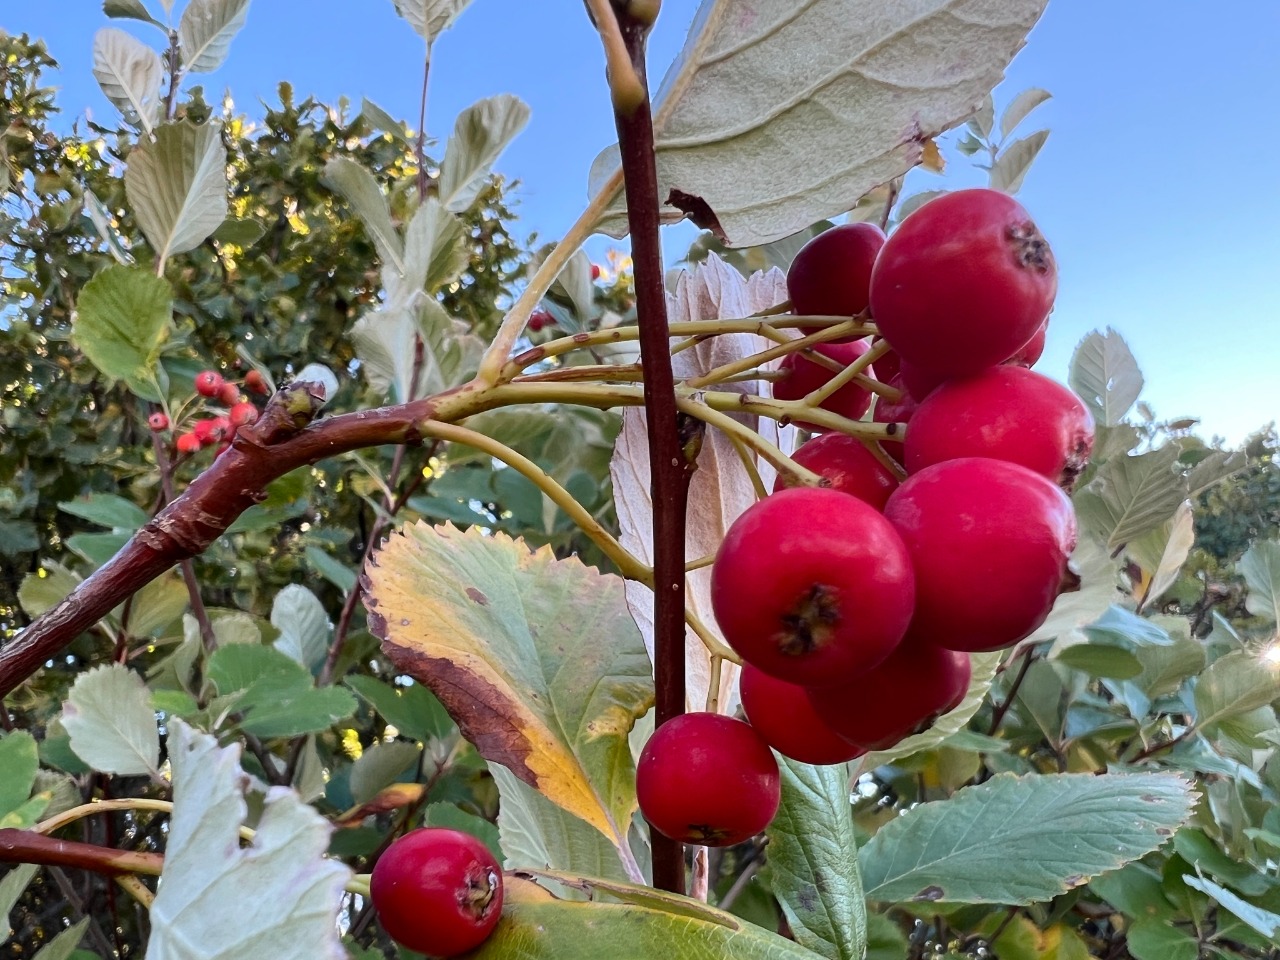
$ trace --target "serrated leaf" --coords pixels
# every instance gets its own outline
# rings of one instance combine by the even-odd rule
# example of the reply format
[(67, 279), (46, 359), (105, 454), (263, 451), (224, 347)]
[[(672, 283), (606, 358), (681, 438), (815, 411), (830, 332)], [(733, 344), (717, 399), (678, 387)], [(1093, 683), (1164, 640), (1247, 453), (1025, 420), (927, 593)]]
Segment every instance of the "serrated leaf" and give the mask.
[(78, 675), (63, 706), (62, 723), (70, 737), (72, 749), (78, 757), (98, 771), (123, 775), (158, 775), (159, 737), (155, 715), (150, 702), (150, 692), (141, 676), (120, 664), (113, 663), (93, 668)]
[(507, 93), (482, 100), (463, 111), (456, 120), (453, 134), (449, 137), (441, 167), (438, 188), (439, 201), (451, 213), (461, 213), (473, 204), (500, 153), (526, 125), (530, 116), (530, 108), (518, 98)]
[(499, 763), (622, 847), (635, 805), (634, 772), (626, 737), (636, 718), (647, 712), (653, 698), (649, 664), (625, 605), (620, 578), (601, 575), (575, 559), (557, 560), (548, 546), (531, 553), (526, 545), (501, 533), (461, 532), (449, 525), (433, 528), (422, 522), (406, 526), (384, 544), (366, 573), (370, 628), (396, 667), (433, 689), (467, 738), (488, 761)]
[(153, 375), (157, 364), (160, 346), (167, 337), (172, 316), (172, 290), (168, 281), (139, 267), (111, 265), (94, 275), (80, 291), (72, 326), (72, 338), (103, 376), (132, 383)]
[(1051, 98), (1052, 94), (1045, 90), (1038, 88), (1029, 88), (1019, 93), (1009, 104), (1001, 116), (1000, 128), (1002, 138), (1007, 138), (1020, 123), (1036, 108)]
[(220, 67), (227, 57), (232, 39), (245, 24), (250, 0), (189, 0), (180, 20), (178, 29), (183, 69), (188, 72), (209, 73)]
[(1185, 875), (1181, 878), (1185, 884), (1211, 897), (1222, 907), (1275, 944), (1280, 944), (1280, 915), (1251, 904), (1220, 885), (1199, 877)]
[(991, 189), (1002, 191), (1009, 194), (1017, 194), (1036, 157), (1047, 141), (1050, 131), (1040, 130), (1010, 144), (1001, 151), (991, 168), (989, 176), (989, 185)]
[(389, 203), (372, 174), (360, 164), (346, 157), (333, 157), (326, 164), (322, 178), (323, 183), (346, 199), (361, 222), (378, 251), (380, 258), (401, 274), (405, 272), (403, 244), (391, 221)]
[(0, 917), (3, 921), (6, 930), (10, 929), (9, 924), (9, 916), (13, 908), (39, 869), (37, 864), (16, 864), (0, 880)]
[(344, 682), (365, 701), (370, 704), (384, 720), (402, 735), (425, 743), (432, 740), (450, 736), (456, 731), (453, 722), (438, 699), (422, 684), (412, 683), (402, 687), (392, 687), (371, 677), (353, 675), (346, 678)]
[(95, 35), (93, 49), (93, 73), (105, 95), (119, 110), (127, 123), (142, 127), (148, 134), (154, 130), (161, 104), (161, 86), (165, 72), (159, 53), (126, 32), (117, 28), (101, 28)]
[(1195, 691), (1196, 718), (1197, 728), (1210, 735), (1217, 724), (1232, 717), (1241, 715), (1268, 704), (1280, 696), (1280, 666), (1248, 651), (1236, 651), (1216, 659), (1198, 678)]
[(1239, 572), (1244, 576), (1248, 590), (1246, 605), (1249, 612), (1262, 617), (1273, 623), (1280, 623), (1280, 542), (1272, 540), (1252, 543), (1239, 562)]
[(375, 743), (364, 751), (351, 767), (349, 784), (354, 804), (362, 805), (370, 801), (384, 788), (397, 781), (409, 767), (417, 762), (421, 755), (421, 749), (417, 744), (405, 741), (394, 741), (382, 743)]
[(143, 141), (129, 154), (125, 175), (126, 196), (159, 262), (164, 263), (171, 255), (194, 249), (207, 239), (226, 219), (228, 214), (226, 156), (218, 123), (210, 122), (198, 125), (183, 121), (164, 124), (156, 128), (154, 141)]
[(1122, 337), (1110, 328), (1103, 332), (1094, 331), (1084, 338), (1076, 348), (1070, 364), (1069, 385), (1083, 400), (1101, 426), (1112, 427), (1119, 425), (1140, 394), (1145, 382), (1136, 361)]
[(61, 931), (41, 949), (35, 955), (33, 960), (67, 960), (75, 953), (89, 922), (89, 917), (83, 917), (80, 921)]
[(309, 589), (299, 584), (290, 584), (281, 589), (273, 600), (270, 622), (281, 633), (273, 645), (309, 670), (315, 670), (326, 658), (333, 628), (320, 601)]
[(347, 691), (333, 687), (315, 688), (311, 673), (294, 659), (271, 647), (236, 644), (219, 648), (210, 656), (207, 675), (222, 696), (240, 692), (234, 708), (245, 715), (238, 725), (242, 730), (263, 737), (281, 737), (320, 732), (353, 713), (357, 704)]
[(110, 18), (118, 18), (133, 19), (150, 23), (163, 29), (164, 25), (157, 21), (149, 14), (141, 0), (103, 0), (103, 13)]
[(16, 730), (0, 736), (0, 817), (16, 810), (27, 801), (31, 793), (39, 767), (38, 749), (35, 739), (26, 731)]
[(392, 0), (397, 14), (406, 20), (412, 27), (430, 46), (440, 34), (449, 28), (457, 17), (469, 6), (471, 0)]
[(1113, 551), (1157, 528), (1175, 516), (1186, 497), (1186, 481), (1177, 469), (1178, 447), (1170, 444), (1144, 454), (1115, 457), (1104, 463), (1089, 484), (1076, 495), (1074, 503), (1082, 528), (1105, 543), (1109, 551)]
[(248, 954), (286, 960), (346, 960), (334, 919), (339, 913), (344, 885), (352, 873), (340, 863), (324, 857), (332, 830), (325, 820), (288, 789), (267, 791), (252, 842), (242, 846), (237, 833), (249, 813), (245, 795), (250, 780), (241, 768), (239, 744), (221, 749), (213, 737), (193, 731), (177, 719), (170, 724), (169, 753), (173, 769), (174, 808), (167, 839), (163, 874), (150, 914), (151, 931), (147, 960), (238, 960)]
[(93, 493), (78, 498), (72, 501), (64, 501), (57, 504), (60, 510), (95, 524), (122, 532), (134, 532), (149, 520), (148, 514), (131, 501), (117, 495), (102, 493)]
[(962, 789), (949, 799), (920, 805), (884, 825), (863, 849), (860, 859), (867, 898), (889, 902), (925, 902), (1026, 904), (1052, 899), (1091, 878), (1158, 849), (1190, 816), (1196, 798), (1190, 784), (1175, 775), (1162, 774), (1062, 774), (1019, 777), (1003, 773), (980, 785)]
[(777, 814), (767, 830), (769, 844), (768, 867), (771, 884), (797, 942), (829, 960), (862, 960), (867, 940), (866, 903), (862, 893), (847, 773), (843, 765), (817, 767), (778, 757), (782, 783), (782, 800)]
[[(754, 246), (784, 237), (818, 220), (841, 214), (859, 197), (918, 164), (930, 139), (966, 119), (995, 85), (1045, 7), (1041, 0), (1009, 0), (982, 4), (980, 13), (962, 0), (937, 0), (892, 8), (869, 0), (818, 0), (799, 7), (784, 3), (764, 7), (746, 0), (710, 0), (702, 5), (683, 51), (667, 73), (653, 106), (662, 218), (673, 221), (689, 214), (701, 227), (721, 231), (731, 247)], [(603, 152), (592, 166), (590, 194), (618, 190), (616, 146)], [(613, 203), (600, 224), (605, 231), (620, 237), (626, 230), (621, 202)]]

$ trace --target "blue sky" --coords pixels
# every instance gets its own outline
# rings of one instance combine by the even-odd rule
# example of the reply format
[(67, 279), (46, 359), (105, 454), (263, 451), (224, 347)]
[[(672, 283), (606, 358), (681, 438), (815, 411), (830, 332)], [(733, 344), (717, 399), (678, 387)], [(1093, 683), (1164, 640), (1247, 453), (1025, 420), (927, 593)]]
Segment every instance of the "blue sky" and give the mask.
[[(1060, 265), (1060, 293), (1041, 370), (1062, 379), (1073, 347), (1090, 330), (1112, 325), (1129, 341), (1146, 375), (1145, 399), (1163, 416), (1199, 415), (1205, 436), (1218, 432), (1234, 442), (1280, 414), (1280, 188), (1270, 170), (1280, 149), (1275, 119), (1280, 87), (1275, 51), (1280, 38), (1280, 5), (1270, 0), (1239, 0), (1211, 7), (1191, 0), (1053, 0), (996, 94), (1000, 104), (1030, 85), (1053, 92), (1022, 132), (1048, 125), (1053, 133), (1019, 195), (1054, 246)], [(430, 135), (447, 135), (457, 112), (479, 97), (513, 91), (533, 107), (532, 123), (500, 161), (499, 170), (518, 180), (522, 231), (553, 240), (572, 222), (585, 200), (587, 171), (594, 154), (614, 138), (598, 43), (578, 0), (477, 0), (437, 46), (426, 126)], [(220, 72), (201, 78), (211, 96), (229, 87), (238, 107), (253, 116), (281, 79), (326, 99), (369, 97), (396, 116), (417, 119), (422, 43), (394, 13), (391, 0), (253, 0), (246, 27)], [(4, 5), (0, 28), (42, 36), (61, 63), (62, 106), (68, 111), (110, 115), (90, 71), (92, 35), (105, 21), (98, 0), (42, 0)], [(655, 84), (679, 47), (698, 0), (666, 0), (651, 50)], [(966, 185), (979, 180), (958, 161), (941, 184), (929, 175), (912, 174), (915, 189)], [(682, 255), (692, 234), (687, 228), (668, 233), (667, 258)], [(157, 45), (162, 37), (151, 28), (114, 21)], [(598, 239), (587, 248), (598, 257), (610, 244)]]

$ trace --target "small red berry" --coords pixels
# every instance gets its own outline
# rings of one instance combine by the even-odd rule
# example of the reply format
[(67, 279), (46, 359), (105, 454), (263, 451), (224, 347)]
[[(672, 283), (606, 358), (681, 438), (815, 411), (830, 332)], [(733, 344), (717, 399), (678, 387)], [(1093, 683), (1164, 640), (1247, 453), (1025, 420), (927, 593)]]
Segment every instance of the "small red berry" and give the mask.
[(150, 430), (158, 432), (169, 429), (170, 421), (166, 414), (159, 412), (151, 414), (148, 418), (148, 423)]
[[(898, 478), (872, 454), (864, 443), (848, 435), (832, 432), (815, 436), (797, 448), (791, 457), (800, 465), (822, 476), (830, 482), (829, 489), (852, 495), (882, 511), (886, 501), (899, 484)], [(774, 484), (774, 493), (787, 487), (780, 473)]]
[(903, 385), (916, 402), (922, 401), (943, 383), (948, 381), (949, 376), (906, 362), (901, 362), (898, 375)]
[(257, 407), (251, 401), (244, 401), (235, 404), (229, 411), (228, 418), (232, 426), (236, 428), (254, 422), (259, 414)]
[(244, 378), (244, 388), (250, 392), (261, 395), (266, 395), (271, 391), (262, 373), (256, 369), (250, 369), (246, 374)]
[[(901, 397), (895, 401), (882, 396), (877, 397), (872, 416), (873, 422), (888, 424), (909, 424), (919, 405), (905, 385), (900, 373), (884, 382), (889, 386), (895, 387), (901, 391)], [(882, 449), (897, 462), (902, 463), (904, 458), (903, 441), (896, 439), (880, 441)]]
[(193, 454), (199, 451), (203, 444), (199, 437), (193, 432), (188, 432), (178, 436), (176, 440), (176, 448), (179, 453), (186, 455)]
[(529, 330), (533, 332), (538, 332), (545, 328), (557, 325), (556, 321), (551, 313), (543, 309), (538, 309), (531, 314), (528, 323)]
[(737, 719), (710, 713), (690, 713), (675, 717), (658, 728), (645, 745), (636, 768), (636, 790), (640, 809), (653, 827), (667, 837), (687, 843), (711, 846), (730, 846), (763, 832), (775, 815), (780, 801), (780, 778), (777, 763), (768, 745), (752, 727)]
[(752, 727), (771, 747), (785, 756), (804, 763), (827, 765), (851, 760), (865, 752), (862, 748), (854, 746), (829, 728), (817, 715), (804, 687), (774, 678), (749, 664), (744, 664), (741, 671), (740, 690), (743, 708)]
[(390, 937), (410, 950), (436, 957), (452, 957), (471, 951), (489, 937), (500, 918), (503, 904), (503, 877), (496, 858), (485, 844), (469, 834), (446, 828), (420, 828), (394, 841), (375, 863), (370, 880), (370, 895), (382, 926)]
[(879, 331), (905, 361), (950, 377), (971, 374), (1011, 358), (1036, 332), (1052, 308), (1057, 285), (1056, 264), (1047, 242), (1022, 206), (1010, 196), (991, 189), (972, 189), (943, 194), (912, 213), (886, 242), (877, 259), (870, 283), (870, 306)]
[(220, 416), (199, 420), (193, 426), (193, 433), (203, 446), (208, 446), (214, 444), (229, 436), (232, 431), (230, 421), (225, 417)]
[(602, 269), (598, 264), (593, 263), (591, 266), (591, 275), (592, 281), (596, 281), (601, 277)]
[(218, 392), (218, 400), (223, 406), (230, 407), (236, 404), (240, 398), (240, 392), (239, 388), (236, 384), (229, 382), (224, 382)]
[(914, 576), (904, 546), (890, 524), (873, 507), (853, 497), (829, 489), (797, 488), (780, 491), (752, 505), (730, 526), (711, 568), (711, 597), (714, 615), (726, 641), (748, 662), (778, 678), (804, 685), (837, 684), (885, 659), (906, 633), (914, 602)]
[[(865, 222), (840, 225), (827, 230), (807, 242), (796, 255), (788, 271), (787, 284), (793, 314), (852, 317), (867, 309), (870, 278), (877, 255), (885, 242), (885, 235), (877, 225)], [(800, 327), (803, 333), (813, 333), (817, 328)]]
[(218, 372), (211, 370), (203, 370), (195, 376), (195, 389), (200, 395), (211, 398), (218, 396), (225, 382), (223, 378)]
[(1041, 325), (1035, 334), (1012, 356), (1005, 363), (1020, 366), (1031, 368), (1039, 360), (1043, 353), (1046, 346), (1048, 319)]
[[(777, 399), (791, 401), (798, 400), (829, 382), (837, 374), (799, 351), (787, 355), (782, 361), (779, 371), (783, 376), (773, 383), (773, 396)], [(838, 389), (819, 404), (820, 408), (854, 420), (860, 419), (871, 406), (871, 392), (853, 381)], [(863, 340), (846, 343), (824, 343), (812, 347), (814, 351), (846, 367), (867, 352), (869, 345)], [(796, 418), (795, 423), (806, 424), (803, 419)]]

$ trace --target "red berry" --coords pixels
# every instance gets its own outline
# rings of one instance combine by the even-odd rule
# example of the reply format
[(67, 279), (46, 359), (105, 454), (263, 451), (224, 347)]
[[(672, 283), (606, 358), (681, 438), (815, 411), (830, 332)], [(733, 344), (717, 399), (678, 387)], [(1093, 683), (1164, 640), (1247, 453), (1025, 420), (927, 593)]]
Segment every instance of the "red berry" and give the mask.
[(232, 430), (230, 422), (226, 417), (219, 416), (205, 419), (196, 422), (193, 426), (193, 435), (205, 446), (211, 445), (220, 441), (231, 434)]
[(952, 650), (982, 651), (1008, 647), (1032, 633), (1046, 618), (1059, 592), (1078, 531), (1070, 500), (1056, 485), (1021, 465), (985, 458), (962, 458), (935, 464), (908, 478), (890, 498), (884, 513), (905, 541), (916, 575), (916, 604), (911, 633)]
[(528, 327), (531, 332), (538, 332), (547, 327), (555, 326), (556, 321), (551, 313), (543, 309), (537, 309), (531, 314), (528, 323)]
[(929, 202), (910, 215), (884, 245), (871, 277), (870, 300), (875, 323), (903, 360), (951, 377), (971, 374), (1009, 359), (1034, 335), (1053, 305), (1057, 281), (1056, 266), (1049, 246), (1023, 207), (1010, 196), (987, 188), (951, 192)]
[[(895, 401), (882, 396), (878, 396), (872, 416), (873, 422), (888, 424), (909, 424), (919, 405), (905, 385), (900, 374), (883, 382), (902, 391), (901, 398)], [(897, 462), (902, 463), (904, 458), (902, 440), (880, 440), (882, 449)]]
[[(900, 372), (901, 358), (890, 348), (873, 363), (873, 376), (881, 382), (887, 383)], [(883, 338), (875, 337), (872, 342), (874, 346), (883, 342)]]
[[(784, 376), (773, 383), (773, 395), (776, 399), (792, 401), (798, 400), (829, 382), (837, 373), (810, 359), (801, 352), (787, 354), (780, 366), (780, 371)], [(820, 408), (854, 420), (861, 418), (870, 407), (872, 393), (853, 381), (837, 390), (819, 404)], [(869, 345), (863, 340), (853, 342), (832, 344), (826, 343), (816, 345), (812, 349), (846, 367), (867, 352)], [(795, 423), (806, 424), (804, 420), (796, 418)]]
[(261, 395), (266, 395), (271, 391), (262, 373), (256, 369), (250, 369), (246, 374), (244, 378), (244, 388), (250, 392)]
[(169, 429), (170, 421), (166, 414), (159, 412), (151, 414), (148, 418), (148, 423), (150, 430), (158, 432)]
[(212, 370), (205, 370), (195, 375), (195, 389), (200, 395), (211, 398), (218, 395), (225, 382), (220, 374)]
[(899, 379), (915, 401), (922, 401), (933, 392), (936, 388), (949, 379), (948, 375), (938, 373), (911, 363), (901, 362), (899, 368)]
[(1047, 319), (1025, 344), (1012, 356), (1005, 363), (1031, 368), (1041, 357), (1046, 345), (1048, 321)]
[(257, 407), (251, 401), (245, 401), (234, 404), (229, 411), (228, 418), (232, 426), (237, 427), (254, 422), (259, 414)]
[(808, 695), (813, 711), (826, 726), (851, 743), (869, 750), (886, 749), (908, 736), (926, 729), (940, 716), (958, 706), (967, 692), (971, 673), (969, 655), (919, 642), (913, 632), (884, 663), (844, 686), (809, 690)]
[(198, 452), (201, 448), (203, 444), (197, 435), (191, 431), (178, 436), (175, 443), (177, 451), (181, 454), (192, 454)]
[[(876, 458), (861, 441), (847, 435), (833, 432), (816, 436), (800, 446), (791, 456), (796, 462), (830, 481), (830, 489), (852, 495), (882, 511), (886, 501), (899, 484), (897, 477)], [(781, 473), (774, 484), (774, 493), (786, 487)]]
[(751, 726), (736, 719), (712, 713), (692, 713), (678, 716), (660, 726), (645, 744), (636, 768), (636, 790), (640, 809), (652, 827), (673, 840), (709, 846), (735, 845), (763, 831), (773, 818), (780, 802), (780, 778), (777, 764), (767, 744)]
[(774, 678), (749, 664), (742, 667), (740, 687), (743, 708), (752, 727), (772, 748), (787, 757), (805, 763), (827, 765), (851, 760), (865, 752), (862, 748), (854, 746), (834, 732), (817, 716), (804, 687)]
[(830, 489), (798, 488), (780, 491), (752, 505), (730, 526), (711, 569), (711, 598), (715, 617), (727, 642), (748, 662), (780, 679), (805, 685), (837, 684), (885, 659), (905, 634), (914, 602), (913, 572), (901, 539), (877, 510), (857, 499)]
[(591, 266), (591, 278), (593, 282), (599, 279), (602, 273), (602, 268), (597, 264), (592, 263)]
[(218, 400), (223, 406), (230, 407), (236, 404), (240, 399), (240, 391), (236, 384), (225, 381), (218, 391)]
[[(877, 255), (885, 242), (885, 235), (877, 225), (869, 223), (852, 223), (830, 228), (806, 243), (797, 254), (788, 270), (787, 285), (793, 314), (853, 317), (867, 308), (869, 282)], [(800, 327), (803, 332), (810, 333), (820, 328)]]
[(496, 859), (488, 847), (474, 836), (455, 830), (435, 827), (414, 830), (392, 843), (376, 862), (370, 881), (370, 895), (384, 930), (404, 948), (435, 957), (453, 957), (476, 948), (489, 937), (500, 918), (503, 902), (503, 877)]
[(932, 393), (914, 413), (905, 444), (906, 468), (913, 474), (932, 464), (963, 457), (986, 457), (1017, 463), (1069, 489), (1087, 463), (1094, 439), (1094, 420), (1083, 403), (1072, 391), (1051, 379), (1021, 366), (997, 366), (973, 377), (949, 381)]

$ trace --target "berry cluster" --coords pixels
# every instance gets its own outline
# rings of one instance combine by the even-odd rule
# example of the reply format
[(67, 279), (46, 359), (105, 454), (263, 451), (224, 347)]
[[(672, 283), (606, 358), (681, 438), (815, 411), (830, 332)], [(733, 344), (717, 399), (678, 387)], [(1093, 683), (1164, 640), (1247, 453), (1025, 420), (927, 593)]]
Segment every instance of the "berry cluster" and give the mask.
[(783, 480), (732, 524), (712, 566), (712, 604), (723, 637), (744, 660), (740, 693), (747, 722), (706, 713), (685, 715), (660, 726), (641, 755), (636, 778), (641, 809), (653, 827), (676, 840), (711, 845), (737, 843), (766, 827), (779, 805), (779, 773), (768, 747), (801, 762), (835, 764), (896, 743), (960, 704), (970, 684), (970, 652), (1009, 648), (1042, 624), (1068, 577), (1067, 560), (1076, 543), (1076, 521), (1067, 490), (1083, 468), (1093, 444), (1093, 422), (1083, 403), (1065, 387), (1027, 368), (1040, 356), (1056, 288), (1056, 267), (1048, 245), (1023, 208), (1008, 195), (980, 188), (947, 194), (918, 209), (888, 238), (873, 224), (849, 224), (824, 232), (800, 250), (787, 277), (793, 311), (804, 316), (871, 316), (879, 333), (875, 341), (831, 342), (786, 357), (774, 397), (796, 401), (807, 396), (875, 347), (874, 361), (818, 405), (849, 419), (871, 418), (906, 434), (875, 449), (843, 433), (819, 433), (798, 448), (794, 460), (825, 479), (822, 487), (788, 487)]
[[(198, 394), (223, 406), (226, 412), (194, 421), (190, 430), (178, 435), (174, 441), (177, 453), (190, 456), (209, 446), (218, 446), (220, 452), (228, 445), (240, 427), (255, 421), (259, 414), (257, 406), (242, 395), (241, 386), (226, 380), (215, 370), (204, 370), (197, 374), (194, 384)], [(243, 389), (261, 395), (270, 394), (270, 389), (261, 373), (255, 369), (248, 372), (243, 381)], [(172, 424), (164, 413), (156, 412), (148, 418), (149, 427), (156, 432), (168, 430)]]

